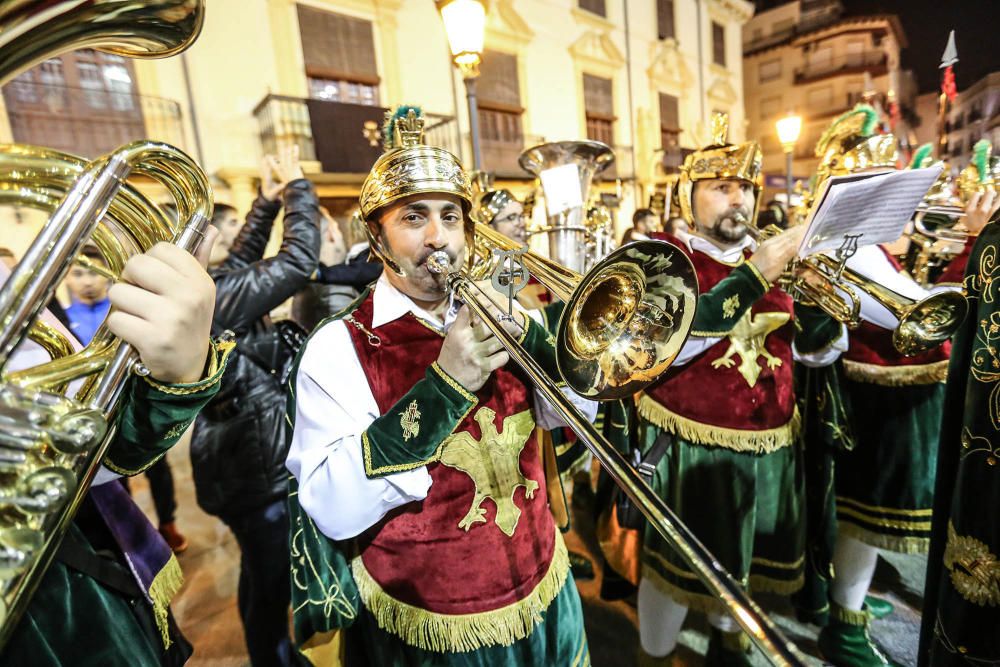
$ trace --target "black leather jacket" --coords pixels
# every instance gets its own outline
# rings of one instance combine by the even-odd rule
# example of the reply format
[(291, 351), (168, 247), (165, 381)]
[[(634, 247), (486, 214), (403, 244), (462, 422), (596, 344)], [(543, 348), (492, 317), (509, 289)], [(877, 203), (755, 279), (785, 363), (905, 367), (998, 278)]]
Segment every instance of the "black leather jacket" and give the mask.
[(191, 445), (192, 468), (198, 503), (204, 511), (224, 517), (237, 516), (286, 496), (288, 471), (284, 468), (288, 444), (284, 439), (283, 419), (286, 394), (279, 374), (289, 363), (292, 352), (267, 314), (308, 284), (309, 278), (317, 270), (320, 241), (318, 199), (310, 182), (301, 178), (286, 185), (283, 195), (285, 212), (282, 244), (277, 256), (261, 259), (282, 202), (270, 202), (259, 195), (225, 262), (211, 272), (218, 289), (212, 331), (214, 336), (228, 329), (236, 334), (237, 346), (227, 368), (220, 392), (198, 417)]

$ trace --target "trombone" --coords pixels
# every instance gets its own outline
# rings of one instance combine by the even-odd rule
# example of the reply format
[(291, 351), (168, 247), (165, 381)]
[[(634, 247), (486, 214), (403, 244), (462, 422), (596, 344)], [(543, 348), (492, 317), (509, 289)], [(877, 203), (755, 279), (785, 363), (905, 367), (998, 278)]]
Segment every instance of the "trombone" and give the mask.
[[(931, 349), (951, 338), (964, 319), (969, 306), (961, 293), (950, 291), (936, 293), (919, 300), (908, 297), (875, 282), (846, 266), (846, 261), (853, 252), (834, 258), (823, 253), (792, 261), (779, 279), (779, 283), (797, 302), (818, 307), (836, 320), (853, 329), (861, 324), (861, 293), (865, 294), (891, 313), (900, 322), (893, 331), (893, 344), (896, 350), (908, 357)], [(760, 230), (749, 224), (740, 212), (733, 216), (745, 224), (757, 241), (761, 242), (783, 232), (778, 227), (771, 225)], [(800, 268), (809, 269), (822, 280), (818, 285), (797, 274)]]
[[(567, 303), (559, 325), (556, 348), (560, 374), (570, 387), (587, 398), (609, 400), (630, 396), (657, 378), (669, 367), (687, 339), (694, 316), (698, 292), (697, 278), (690, 260), (675, 246), (655, 240), (629, 244), (608, 255), (584, 276), (524, 249), (503, 235), (480, 224), (476, 226), (476, 256), (491, 255), (494, 283), (504, 284), (510, 277), (506, 259), (513, 255), (539, 281)], [(430, 271), (446, 276), (448, 287), (486, 324), (533, 383), (661, 535), (692, 568), (774, 665), (804, 666), (803, 656), (663, 501), (638, 474), (625, 457), (573, 406), (556, 384), (505, 328), (493, 312), (505, 310), (475, 285), (475, 278), (486, 273), (481, 265), (475, 271), (451, 269), (448, 254), (438, 250), (426, 262)]]

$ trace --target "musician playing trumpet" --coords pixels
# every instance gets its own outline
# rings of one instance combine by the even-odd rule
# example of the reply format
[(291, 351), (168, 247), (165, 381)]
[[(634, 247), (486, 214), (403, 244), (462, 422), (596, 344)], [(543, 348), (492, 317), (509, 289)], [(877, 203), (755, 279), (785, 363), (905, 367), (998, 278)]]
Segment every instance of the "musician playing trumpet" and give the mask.
[[(360, 207), (373, 249), (386, 266), (381, 279), (343, 314), (320, 325), (303, 348), (291, 388), (288, 417), (292, 432), (287, 464), (294, 478), (291, 489), (294, 626), (299, 649), (316, 664), (332, 664), (340, 654), (351, 664), (467, 665), (472, 664), (590, 665), (580, 602), (569, 568), (565, 544), (549, 512), (547, 480), (534, 424), (545, 420), (544, 410), (534, 408), (531, 387), (507, 366), (509, 358), (496, 337), (460, 303), (450, 298), (444, 277), (428, 269), (429, 258), (446, 253), (453, 271), (464, 267), (473, 237), (470, 182), (451, 153), (421, 144), (423, 120), (416, 108), (402, 107), (386, 120), (386, 153), (376, 162), (362, 188)], [(503, 322), (547, 372), (555, 373), (554, 343), (543, 327), (515, 307), (512, 320)]]
[[(663, 379), (646, 389), (638, 403), (646, 463), (656, 466), (652, 486), (733, 576), (752, 589), (789, 594), (801, 585), (803, 560), (803, 492), (795, 441), (800, 425), (792, 387), (792, 359), (811, 365), (828, 365), (845, 349), (846, 329), (816, 309), (794, 306), (790, 296), (774, 284), (796, 252), (805, 229), (793, 228), (757, 245), (749, 233), (757, 214), (762, 183), (761, 152), (756, 142), (728, 144), (725, 116), (713, 118), (714, 142), (685, 159), (678, 187), (679, 205), (693, 232), (675, 243), (687, 251), (698, 273), (701, 292), (692, 335)], [(749, 664), (749, 641), (715, 596), (710, 596), (682, 559), (671, 550), (655, 530), (646, 529), (638, 601), (642, 665), (669, 665), (686, 612), (691, 607), (708, 613), (712, 629), (706, 665)]]

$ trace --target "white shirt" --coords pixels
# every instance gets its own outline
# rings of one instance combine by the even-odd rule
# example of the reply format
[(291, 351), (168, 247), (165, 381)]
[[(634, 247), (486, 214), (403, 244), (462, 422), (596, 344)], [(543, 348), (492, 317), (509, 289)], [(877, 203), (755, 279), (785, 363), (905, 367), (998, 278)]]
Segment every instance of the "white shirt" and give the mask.
[[(426, 498), (432, 480), (426, 466), (374, 479), (367, 478), (362, 458), (361, 435), (380, 413), (344, 320), (328, 322), (315, 332), (306, 347), (299, 366), (294, 397), (296, 406), (295, 425), (286, 465), (298, 483), (299, 503), (326, 536), (339, 540), (353, 537), (380, 521), (391, 509)], [(439, 322), (392, 285), (384, 274), (376, 283), (373, 299), (372, 331), (411, 312), (431, 325)], [(562, 424), (546, 413), (544, 402), (536, 401), (538, 425), (548, 429)], [(446, 331), (455, 320), (460, 303), (449, 306), (441, 330)], [(597, 404), (590, 401), (584, 407), (574, 400), (591, 421), (596, 414)]]
[[(717, 261), (729, 264), (736, 264), (743, 261), (743, 253), (745, 249), (755, 250), (756, 244), (752, 237), (746, 236), (741, 244), (726, 249), (722, 249), (703, 238), (693, 234), (685, 234), (682, 239), (691, 252), (703, 252)], [(807, 366), (818, 367), (829, 365), (848, 349), (848, 339), (846, 326), (841, 325), (841, 334), (830, 346), (819, 351), (806, 354), (798, 351), (793, 343), (792, 349), (793, 359)], [(722, 340), (722, 337), (704, 337), (690, 336), (674, 361), (675, 366), (685, 365)]]

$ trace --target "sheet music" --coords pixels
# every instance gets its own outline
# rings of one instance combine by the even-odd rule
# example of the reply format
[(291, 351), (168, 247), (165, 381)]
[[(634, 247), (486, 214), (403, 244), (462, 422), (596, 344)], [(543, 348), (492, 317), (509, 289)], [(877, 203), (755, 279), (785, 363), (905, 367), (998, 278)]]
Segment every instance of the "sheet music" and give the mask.
[(843, 176), (835, 176), (828, 179), (821, 190), (807, 220), (808, 228), (800, 246), (798, 256), (802, 258), (818, 253), (833, 251), (841, 247), (848, 236), (857, 236), (857, 246), (863, 246), (894, 241), (900, 237), (918, 205), (944, 168), (940, 165), (927, 168), (898, 170)]

